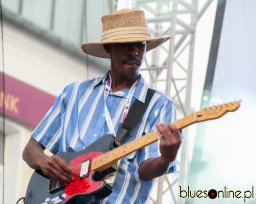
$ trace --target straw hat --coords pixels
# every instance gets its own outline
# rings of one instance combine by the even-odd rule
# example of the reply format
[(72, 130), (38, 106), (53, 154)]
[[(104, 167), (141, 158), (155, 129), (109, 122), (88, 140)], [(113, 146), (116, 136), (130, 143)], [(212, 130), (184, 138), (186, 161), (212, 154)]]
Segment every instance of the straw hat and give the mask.
[(147, 51), (148, 51), (160, 45), (171, 37), (153, 37), (149, 32), (144, 12), (142, 10), (130, 9), (123, 9), (108, 15), (102, 16), (102, 31), (101, 42), (87, 43), (81, 45), (82, 50), (87, 53), (94, 56), (99, 57), (106, 58), (110, 58), (110, 56), (104, 49), (103, 45), (115, 43), (141, 42), (146, 41), (147, 43)]

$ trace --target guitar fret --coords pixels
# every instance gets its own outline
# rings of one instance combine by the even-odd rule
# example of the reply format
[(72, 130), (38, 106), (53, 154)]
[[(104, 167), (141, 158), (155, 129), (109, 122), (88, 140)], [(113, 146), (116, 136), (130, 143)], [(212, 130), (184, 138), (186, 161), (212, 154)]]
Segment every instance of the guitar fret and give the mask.
[(184, 118), (173, 122), (172, 125), (175, 125), (178, 129), (182, 129), (196, 122), (196, 113), (192, 114)]

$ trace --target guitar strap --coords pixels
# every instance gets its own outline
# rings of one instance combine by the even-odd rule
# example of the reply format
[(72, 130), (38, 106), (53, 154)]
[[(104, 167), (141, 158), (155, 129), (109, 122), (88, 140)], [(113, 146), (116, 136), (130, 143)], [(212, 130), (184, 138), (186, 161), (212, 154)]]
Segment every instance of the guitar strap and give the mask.
[(118, 130), (117, 135), (114, 140), (114, 147), (120, 146), (120, 145), (124, 144), (127, 139), (132, 135), (132, 132), (134, 128), (144, 114), (150, 102), (152, 97), (155, 92), (155, 90), (148, 88), (146, 98), (144, 103), (136, 99), (135, 100), (130, 109), (127, 116), (124, 121), (124, 122), (120, 124)]
[[(117, 133), (116, 137), (112, 136), (113, 140), (112, 145), (110, 148), (111, 149), (115, 148), (125, 143), (127, 140), (132, 134), (132, 132), (136, 125), (142, 117), (144, 114), (148, 106), (155, 91), (156, 90), (150, 89), (148, 89), (147, 92), (146, 98), (144, 103), (136, 99), (130, 108), (126, 117), (123, 123), (120, 124)], [(114, 184), (116, 177), (116, 173), (118, 170), (120, 162), (120, 160), (115, 164), (114, 164), (110, 170), (113, 172), (108, 173), (108, 177), (103, 180), (111, 186)], [(115, 169), (115, 171), (111, 170)]]

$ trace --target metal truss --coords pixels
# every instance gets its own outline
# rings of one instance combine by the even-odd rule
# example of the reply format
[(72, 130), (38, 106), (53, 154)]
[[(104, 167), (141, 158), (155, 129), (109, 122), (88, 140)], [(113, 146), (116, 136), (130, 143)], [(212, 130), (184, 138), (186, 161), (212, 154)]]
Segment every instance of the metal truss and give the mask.
[[(159, 90), (167, 94), (175, 103), (178, 113), (182, 117), (191, 112), (190, 102), (194, 52), (196, 27), (199, 20), (210, 5), (213, 0), (137, 0), (132, 2), (132, 7), (143, 9), (146, 13), (151, 33), (155, 36), (162, 36), (167, 35), (172, 36), (170, 40), (158, 48), (151, 51), (147, 54), (144, 65), (141, 70), (141, 73), (145, 76), (149, 78), (150, 86)], [(177, 170), (174, 174), (165, 175), (159, 178), (150, 198), (150, 203), (155, 204), (167, 203), (172, 204), (184, 203), (183, 199), (179, 198), (178, 187), (180, 185), (185, 186), (189, 167), (188, 157), (187, 142), (186, 137), (184, 137), (182, 147), (177, 159)], [(184, 136), (186, 133), (184, 130), (183, 132)]]

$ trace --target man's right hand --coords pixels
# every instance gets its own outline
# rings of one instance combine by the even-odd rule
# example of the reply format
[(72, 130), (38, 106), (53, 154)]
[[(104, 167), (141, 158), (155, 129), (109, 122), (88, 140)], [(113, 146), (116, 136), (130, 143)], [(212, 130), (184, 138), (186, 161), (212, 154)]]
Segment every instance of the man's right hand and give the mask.
[(44, 174), (49, 177), (53, 179), (61, 182), (65, 184), (70, 183), (74, 178), (73, 173), (72, 175), (72, 170), (64, 160), (60, 157), (56, 155), (51, 156), (47, 156), (44, 152), (44, 149), (35, 139), (31, 138), (24, 149), (23, 154), (23, 158), (30, 167), (34, 169), (41, 169)]
[(55, 180), (57, 180), (65, 184), (67, 184), (74, 180), (74, 177), (72, 173), (72, 170), (66, 163), (62, 158), (57, 155), (52, 155), (54, 156), (46, 156), (42, 161), (40, 164), (40, 167), (42, 171), (44, 174), (45, 175)]

